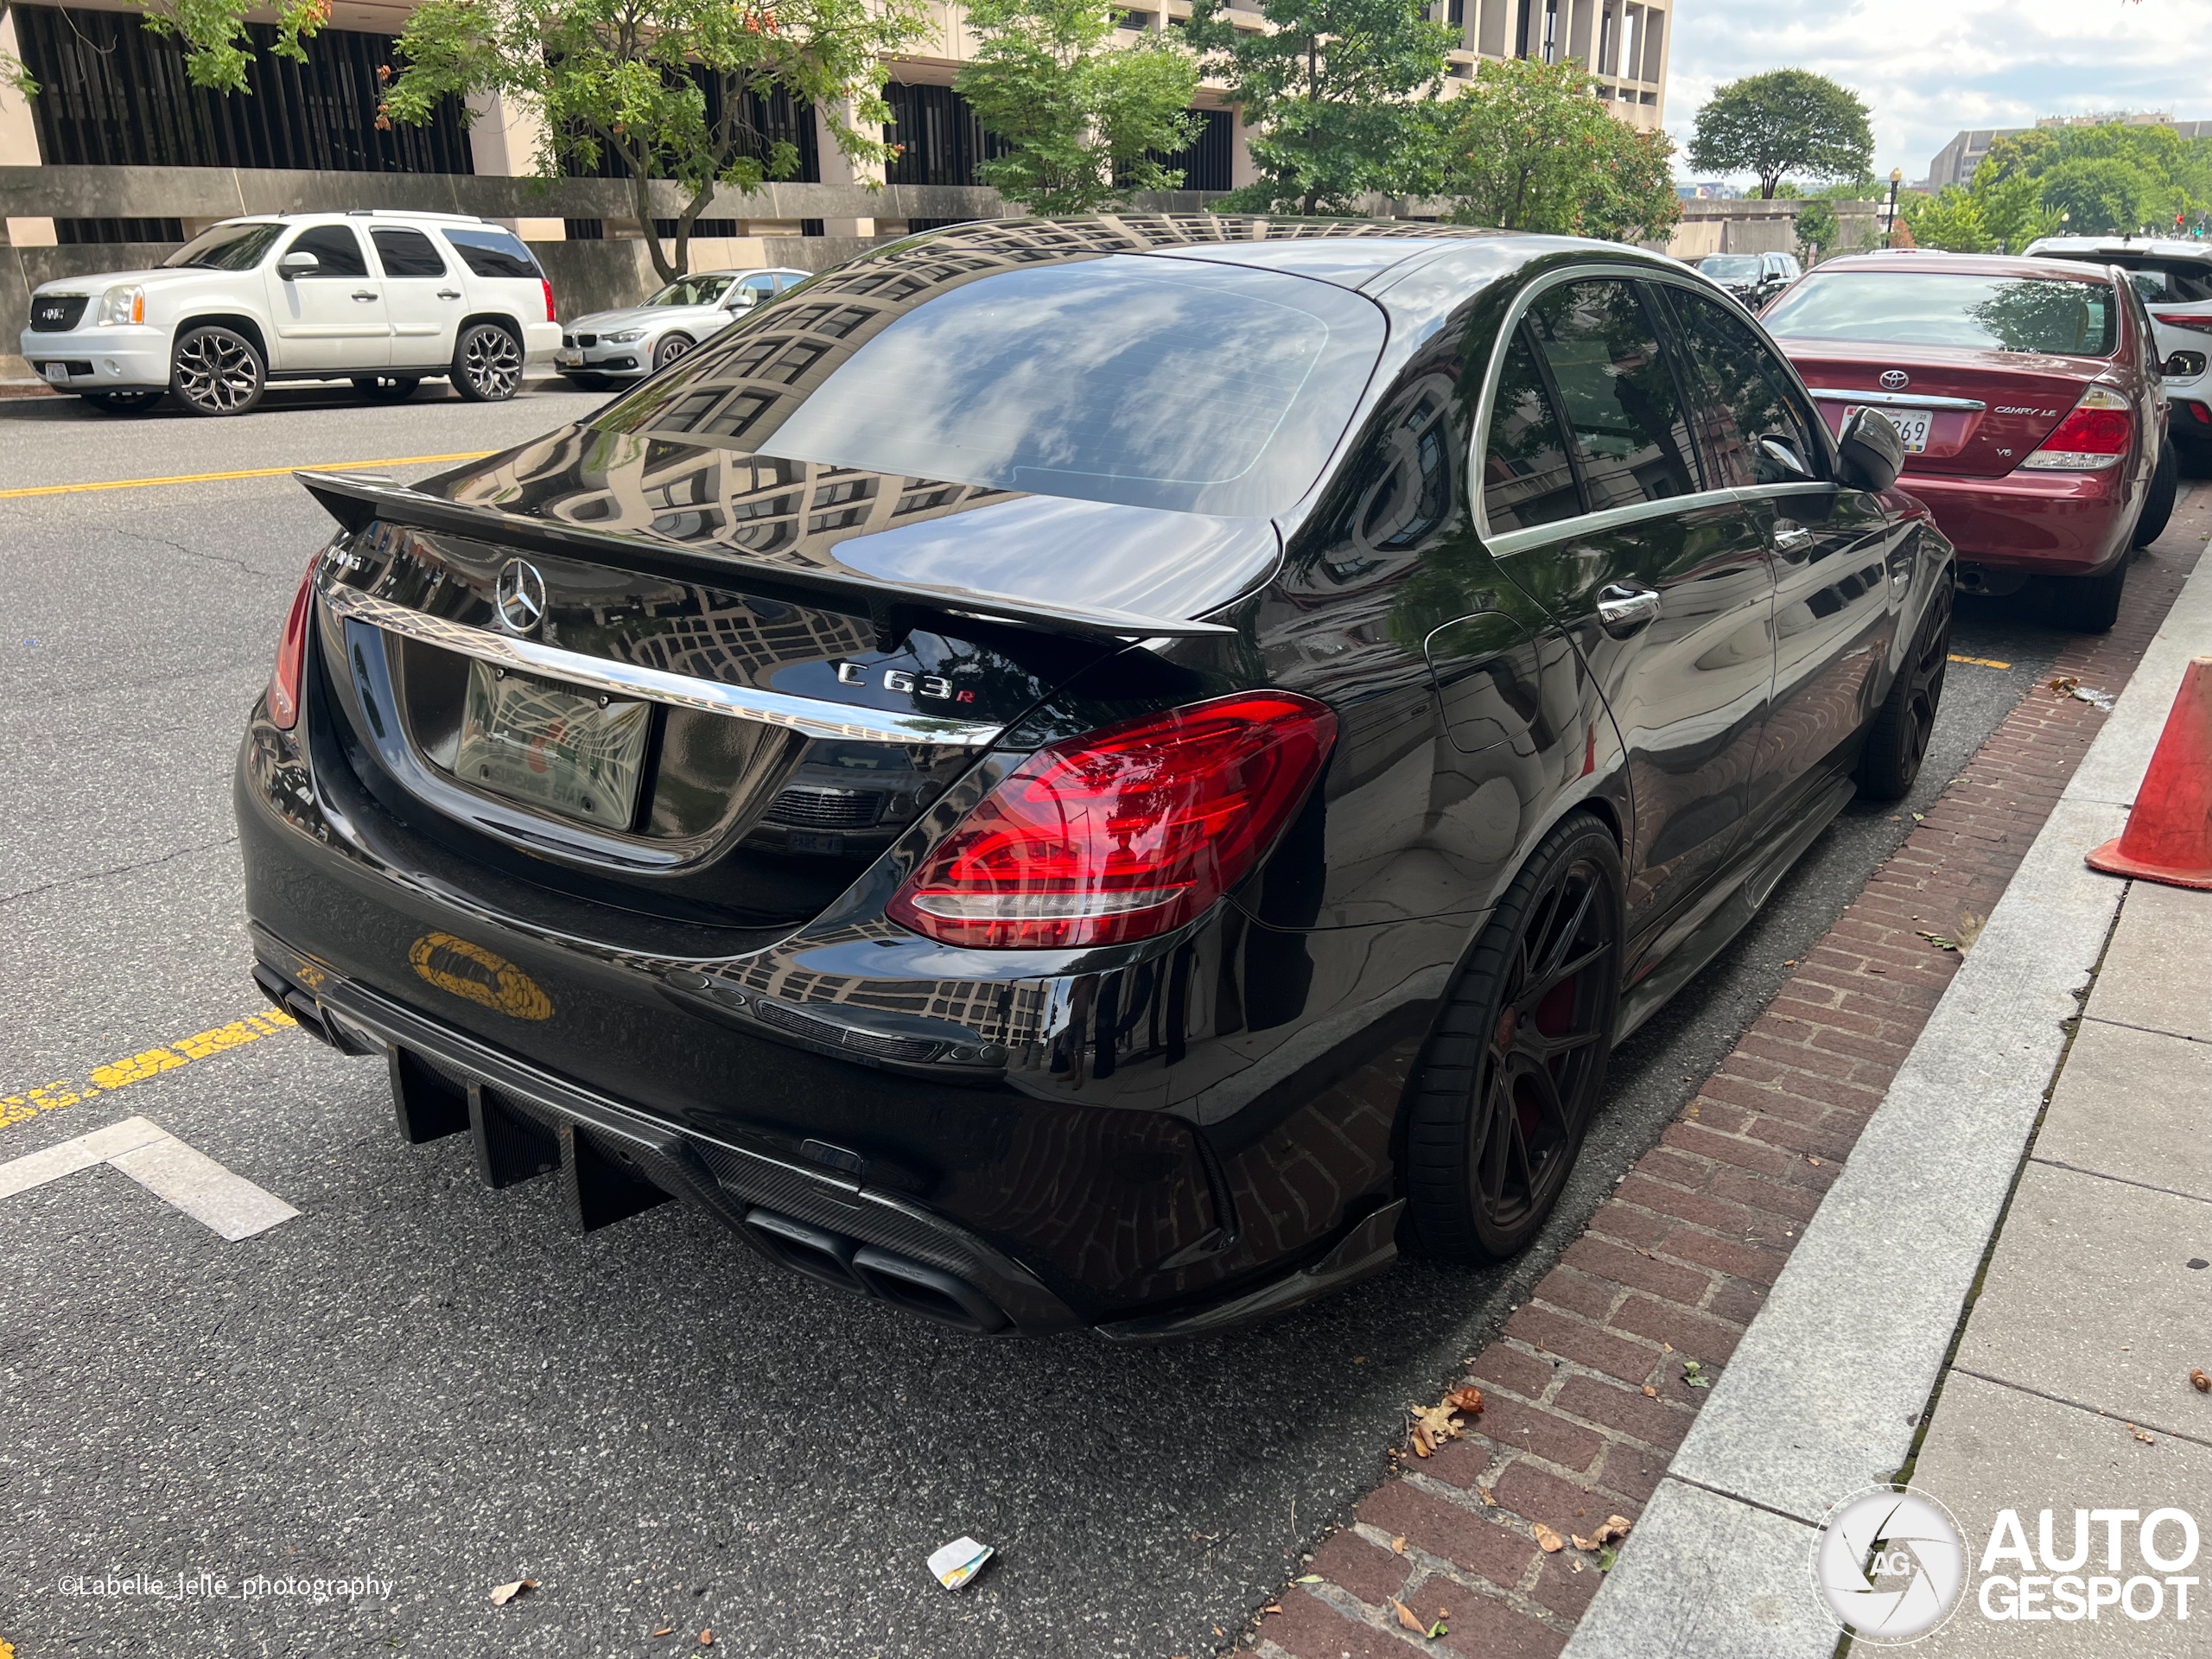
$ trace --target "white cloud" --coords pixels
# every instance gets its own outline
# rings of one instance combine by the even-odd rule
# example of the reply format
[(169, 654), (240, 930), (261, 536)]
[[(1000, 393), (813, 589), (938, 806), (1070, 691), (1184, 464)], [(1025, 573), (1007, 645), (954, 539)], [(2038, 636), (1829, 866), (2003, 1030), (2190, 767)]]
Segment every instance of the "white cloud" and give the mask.
[[(1666, 94), (1669, 132), (1686, 151), (1697, 111), (1718, 85), (1764, 70), (1794, 66), (1827, 75), (1854, 91), (1871, 108), (1878, 175), (1901, 167), (1908, 182), (1923, 178), (1936, 153), (1961, 128), (2031, 125), (2039, 116), (2131, 110), (2162, 110), (2181, 119), (2212, 119), (2212, 0), (1679, 0)], [(1677, 175), (1690, 177), (1687, 162), (1677, 156)]]

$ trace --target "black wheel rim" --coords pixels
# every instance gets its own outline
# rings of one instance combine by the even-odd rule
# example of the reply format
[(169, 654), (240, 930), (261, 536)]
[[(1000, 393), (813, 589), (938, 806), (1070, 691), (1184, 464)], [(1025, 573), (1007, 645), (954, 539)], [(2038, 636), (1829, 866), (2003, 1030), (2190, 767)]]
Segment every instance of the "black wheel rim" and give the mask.
[(1910, 679), (1906, 709), (1909, 765), (1916, 774), (1924, 759), (1936, 720), (1948, 658), (1949, 610), (1947, 604), (1938, 615), (1932, 615), (1923, 626), (1910, 668)]
[(522, 371), (521, 356), (512, 336), (502, 328), (486, 327), (472, 331), (464, 347), (464, 369), (474, 388), (488, 398), (503, 398), (512, 394), (519, 383)]
[(175, 361), (179, 388), (187, 399), (200, 408), (219, 412), (235, 412), (251, 402), (259, 385), (259, 366), (249, 346), (238, 336), (218, 331), (207, 331), (189, 338), (177, 348)]
[(1510, 1232), (1548, 1207), (1571, 1165), (1601, 1076), (1618, 971), (1618, 919), (1605, 873), (1589, 860), (1574, 860), (1554, 870), (1533, 901), (1484, 1051), (1478, 1077), (1471, 1176), (1475, 1209), (1491, 1229)]

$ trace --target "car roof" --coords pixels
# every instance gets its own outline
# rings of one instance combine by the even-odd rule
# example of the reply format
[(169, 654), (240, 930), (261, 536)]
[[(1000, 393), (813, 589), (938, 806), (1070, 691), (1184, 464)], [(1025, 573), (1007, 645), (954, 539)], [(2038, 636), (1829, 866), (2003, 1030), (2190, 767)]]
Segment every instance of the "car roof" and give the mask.
[(1914, 249), (1841, 256), (1821, 263), (1808, 276), (1857, 270), (1901, 271), (2038, 276), (2081, 281), (2109, 281), (2102, 270), (2085, 268), (2085, 262), (2016, 256), (1956, 253)]
[(2165, 258), (2183, 257), (2212, 264), (2212, 242), (2170, 238), (2125, 238), (2115, 237), (2058, 237), (2037, 238), (2031, 245), (2031, 257), (2073, 257), (2082, 255), (2120, 257), (2149, 255)]

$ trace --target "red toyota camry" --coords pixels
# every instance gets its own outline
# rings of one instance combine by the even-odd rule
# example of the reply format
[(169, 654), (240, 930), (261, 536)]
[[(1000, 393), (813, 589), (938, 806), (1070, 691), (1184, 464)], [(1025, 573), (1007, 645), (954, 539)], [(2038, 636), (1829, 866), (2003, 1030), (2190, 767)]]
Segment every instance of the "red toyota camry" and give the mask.
[(1833, 430), (1858, 406), (1876, 407), (1900, 429), (1908, 457), (1900, 486), (1925, 502), (1960, 552), (1959, 586), (1965, 593), (2008, 594), (2038, 577), (2051, 620), (2087, 632), (2103, 632), (2116, 620), (2130, 547), (2145, 545), (2162, 531), (2173, 502), (2177, 466), (2164, 429), (2156, 346), (2140, 301), (2122, 271), (2053, 260), (1908, 252), (1849, 256), (1822, 264), (1778, 297), (1760, 318), (1801, 372)]

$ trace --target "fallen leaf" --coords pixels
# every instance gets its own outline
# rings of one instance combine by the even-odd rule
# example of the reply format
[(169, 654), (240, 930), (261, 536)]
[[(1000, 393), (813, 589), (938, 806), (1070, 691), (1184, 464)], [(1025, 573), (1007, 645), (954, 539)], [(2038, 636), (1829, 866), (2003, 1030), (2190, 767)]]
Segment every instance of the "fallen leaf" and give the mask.
[(674, 1626), (658, 1628), (651, 1633), (653, 1637), (660, 1637), (674, 1633)]
[(1586, 1552), (1592, 1550), (1597, 1547), (1595, 1541), (1585, 1538), (1578, 1535), (1570, 1535), (1570, 1541), (1577, 1549)]
[(1471, 1386), (1462, 1386), (1449, 1392), (1445, 1397), (1445, 1404), (1454, 1410), (1465, 1413), (1471, 1415), (1479, 1415), (1484, 1408), (1484, 1399), (1480, 1390)]
[(1429, 1408), (1409, 1408), (1433, 1445), (1450, 1440), (1461, 1438), (1464, 1427), (1456, 1421), (1455, 1409), (1449, 1402)]
[(1393, 1537), (1390, 1547), (1395, 1553), (1402, 1556), (1405, 1553), (1407, 1541), (1403, 1535)]
[(2047, 689), (2062, 696), (2070, 696), (2081, 684), (2078, 677), (2059, 676), (2054, 677), (2046, 683)]
[(1270, 1604), (1264, 1606), (1262, 1611), (1262, 1615), (1279, 1614), (1282, 1611), (1280, 1604)]
[(1478, 1485), (1475, 1490), (1485, 1506), (1496, 1507), (1497, 1502), (1491, 1488)]
[(1294, 1580), (1294, 1583), (1303, 1584), (1320, 1583), (1324, 1581), (1320, 1575), (1309, 1573), (1300, 1576)]
[(1656, 1389), (1652, 1385), (1647, 1384), (1643, 1386), (1642, 1391), (1645, 1396), (1655, 1399), (1658, 1397)]
[(1541, 1549), (1549, 1554), (1554, 1554), (1564, 1548), (1564, 1541), (1559, 1534), (1542, 1523), (1535, 1522), (1531, 1527), (1532, 1535)]
[(1814, 1166), (1820, 1166), (1822, 1160), (1817, 1157), (1808, 1156), (1808, 1162)]
[(1611, 1515), (1595, 1533), (1595, 1541), (1601, 1545), (1625, 1539), (1632, 1528), (1632, 1522), (1620, 1515)]
[(1943, 950), (1955, 952), (1961, 948), (1957, 942), (1947, 937), (1925, 930), (1916, 930), (1917, 935)]
[(1609, 1547), (1599, 1551), (1598, 1558), (1598, 1567), (1602, 1571), (1610, 1571), (1616, 1564), (1618, 1558), (1618, 1550)]
[(1418, 1457), (1426, 1458), (1431, 1455), (1433, 1447), (1424, 1429), (1417, 1425), (1411, 1433), (1411, 1446)]
[(702, 1629), (698, 1638), (698, 1644), (702, 1647), (709, 1647), (715, 1644), (715, 1638), (711, 1629)]
[(2189, 1379), (2193, 1386), (2200, 1392), (2212, 1392), (2212, 1377), (2201, 1369), (2194, 1369), (2190, 1371)]
[(537, 1588), (537, 1581), (527, 1579), (493, 1587), (490, 1592), (490, 1598), (495, 1605), (505, 1605), (526, 1591)]
[(1427, 1627), (1402, 1602), (1392, 1597), (1390, 1603), (1402, 1626), (1406, 1629), (1418, 1634), (1427, 1635)]
[(1448, 1633), (1448, 1628), (1443, 1618), (1440, 1618), (1424, 1634), (1426, 1639), (1433, 1641)]

